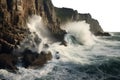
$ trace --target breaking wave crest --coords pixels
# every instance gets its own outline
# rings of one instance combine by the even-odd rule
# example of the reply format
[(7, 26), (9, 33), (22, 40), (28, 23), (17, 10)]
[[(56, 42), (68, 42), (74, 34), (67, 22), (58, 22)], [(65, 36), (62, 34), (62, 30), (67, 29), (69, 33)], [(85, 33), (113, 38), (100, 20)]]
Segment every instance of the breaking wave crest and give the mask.
[(63, 25), (64, 28), (68, 33), (69, 34), (75, 37), (76, 41), (77, 41), (81, 44), (86, 45), (92, 45), (96, 42), (94, 40), (94, 36), (90, 31), (90, 29), (89, 24), (84, 21), (80, 21), (78, 22), (71, 22), (67, 24), (64, 26)]

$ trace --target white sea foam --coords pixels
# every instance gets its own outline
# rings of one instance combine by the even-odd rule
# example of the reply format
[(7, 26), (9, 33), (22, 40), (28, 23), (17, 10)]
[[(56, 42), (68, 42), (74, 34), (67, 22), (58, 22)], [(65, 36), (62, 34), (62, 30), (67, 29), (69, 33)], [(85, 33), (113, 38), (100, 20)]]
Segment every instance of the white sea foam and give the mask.
[(90, 29), (89, 24), (84, 21), (81, 21), (77, 22), (71, 22), (67, 23), (67, 24), (61, 28), (64, 28), (68, 33), (69, 34), (73, 35), (80, 44), (87, 45), (93, 45), (94, 44), (94, 40), (93, 36), (94, 36), (90, 31)]

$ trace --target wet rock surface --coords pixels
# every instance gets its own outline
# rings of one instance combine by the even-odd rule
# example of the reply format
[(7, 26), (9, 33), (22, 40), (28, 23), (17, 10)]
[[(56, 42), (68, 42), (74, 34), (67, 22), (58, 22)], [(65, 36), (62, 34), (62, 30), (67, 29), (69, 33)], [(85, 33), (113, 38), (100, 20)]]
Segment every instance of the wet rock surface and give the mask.
[(63, 40), (60, 44), (61, 45), (67, 46), (67, 42)]
[(36, 52), (32, 52), (31, 50), (27, 50), (22, 53), (23, 59), (22, 58), (23, 64), (23, 66), (27, 68), (27, 67), (34, 66), (32, 67), (36, 66), (39, 67), (37, 66), (41, 67), (46, 63), (48, 63), (46, 62), (52, 59), (52, 55), (50, 51), (46, 52), (45, 51), (41, 51), (41, 53), (40, 54)]
[[(65, 31), (60, 28), (60, 23), (57, 18), (54, 8), (53, 4), (52, 4), (51, 0), (28, 0), (30, 1), (26, 0), (0, 0), (0, 37), (1, 49), (2, 47), (1, 52), (6, 53), (12, 52), (12, 50), (17, 46), (15, 45), (19, 45), (20, 42), (23, 41), (26, 36), (29, 35), (29, 30), (26, 24), (27, 22), (28, 17), (32, 16), (33, 15), (40, 15), (42, 17), (43, 21), (43, 22), (47, 27), (53, 35), (55, 37), (60, 39), (57, 40), (62, 40), (64, 36), (65, 32)], [(6, 47), (7, 51), (4, 50)]]
[(98, 32), (94, 35), (99, 36), (111, 36), (111, 34), (107, 32)]
[(18, 70), (16, 66), (17, 61), (17, 57), (13, 55), (4, 53), (3, 53), (1, 54), (0, 55), (0, 69), (7, 69), (9, 71), (16, 72), (14, 71)]
[[(13, 50), (17, 49), (20, 44), (23, 40), (27, 38), (27, 37), (30, 33), (30, 32), (26, 24), (27, 24), (28, 18), (29, 17), (33, 15), (39, 15), (42, 17), (43, 21), (43, 22), (48, 29), (54, 37), (59, 38), (58, 40), (59, 40), (63, 39), (65, 32), (64, 30), (60, 29), (60, 23), (57, 18), (56, 15), (54, 8), (54, 7), (52, 4), (51, 0), (16, 0), (0, 0), (0, 57), (2, 57), (0, 60), (1, 66), (0, 68), (7, 69), (15, 70), (16, 68), (16, 67), (12, 62), (15, 60), (11, 58), (15, 57), (12, 55)], [(41, 66), (46, 63), (46, 62), (52, 58), (52, 56), (50, 52), (47, 53), (49, 54), (38, 54), (37, 52), (33, 52), (29, 50), (28, 51), (24, 51), (25, 54), (20, 55), (20, 57), (22, 57), (24, 65), (24, 67), (28, 67), (32, 65), (41, 65)], [(36, 38), (34, 41), (37, 43), (38, 43), (42, 42)], [(14, 54), (18, 54), (19, 53), (14, 52)], [(8, 57), (9, 61), (7, 59)], [(19, 57), (18, 55), (16, 56)]]
[(45, 52), (47, 51), (41, 51), (41, 53), (40, 54), (36, 52), (34, 52), (28, 49), (26, 49), (23, 53), (19, 53), (22, 54), (20, 56), (16, 56), (11, 54), (1, 53), (0, 56), (0, 69), (5, 69), (9, 71), (14, 72), (18, 70), (17, 66), (19, 65), (16, 65), (20, 63), (19, 60), (21, 60), (21, 65), (22, 63), (21, 67), (29, 68), (33, 67), (31, 68), (37, 67), (41, 67), (45, 64), (50, 60), (52, 59), (52, 55), (50, 51)]

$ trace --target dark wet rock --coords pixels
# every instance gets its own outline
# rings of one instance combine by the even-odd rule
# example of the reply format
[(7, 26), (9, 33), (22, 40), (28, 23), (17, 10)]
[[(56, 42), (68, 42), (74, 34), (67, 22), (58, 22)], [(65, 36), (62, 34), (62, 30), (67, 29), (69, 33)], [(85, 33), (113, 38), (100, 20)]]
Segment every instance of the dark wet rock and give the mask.
[(61, 45), (67, 46), (67, 42), (63, 40), (60, 44)]
[[(1, 47), (2, 47), (1, 52), (4, 53), (8, 53), (12, 52), (15, 47), (12, 46), (16, 46), (20, 44), (20, 42), (24, 40), (26, 36), (30, 35), (29, 34), (29, 30), (26, 24), (27, 22), (27, 18), (35, 14), (41, 16), (43, 20), (43, 22), (47, 28), (51, 33), (54, 37), (56, 37), (57, 40), (62, 40), (64, 37), (65, 31), (60, 28), (60, 22), (56, 15), (53, 4), (52, 4), (51, 0), (28, 0), (30, 1), (24, 0), (1, 0), (0, 3), (0, 44), (2, 44)], [(36, 37), (35, 40), (36, 43), (40, 43), (42, 41), (40, 40)], [(5, 48), (7, 49), (5, 52)]]
[(39, 53), (31, 51), (32, 50), (25, 50), (22, 54), (23, 57), (22, 62), (23, 62), (23, 66), (27, 68), (27, 67), (34, 66), (32, 67), (37, 66), (42, 66), (47, 63), (47, 61), (52, 59), (52, 55), (50, 51), (47, 52), (43, 51), (39, 54)]
[(30, 66), (43, 66), (46, 62), (47, 64), (47, 61), (52, 59), (52, 55), (50, 51), (47, 52), (43, 51), (38, 55), (38, 56), (32, 63)]
[(2, 45), (0, 43), (0, 54), (2, 51)]
[(2, 53), (1, 55), (0, 53), (0, 69), (5, 69), (9, 70), (13, 72), (17, 70), (18, 70), (16, 66), (17, 61), (17, 57), (13, 55), (9, 54)]
[(98, 32), (94, 35), (99, 36), (111, 36), (110, 33), (106, 32)]
[[(6, 56), (10, 54), (12, 54), (13, 50), (15, 50), (20, 43), (31, 33), (26, 25), (27, 21), (27, 18), (35, 14), (41, 16), (43, 20), (43, 22), (48, 29), (51, 33), (52, 34), (57, 38), (62, 39), (64, 38), (64, 35), (65, 31), (60, 28), (60, 22), (56, 16), (56, 14), (54, 10), (54, 6), (52, 4), (51, 0), (17, 0), (0, 0), (0, 55), (6, 53), (7, 53)], [(23, 58), (24, 66), (26, 67), (34, 63), (32, 62), (35, 61), (39, 61), (40, 59), (41, 58), (41, 62), (42, 64), (46, 62), (47, 61), (46, 59), (50, 60), (51, 58), (51, 53), (49, 52), (48, 54), (42, 55), (40, 53), (40, 55), (36, 52), (33, 52), (29, 50), (25, 50), (21, 56), (19, 54), (19, 56)], [(1, 63), (6, 64), (7, 64), (7, 58), (1, 58), (0, 61)], [(34, 38), (35, 43), (39, 43), (38, 44), (42, 41), (37, 37)], [(15, 67), (12, 65), (11, 60), (9, 65), (10, 65), (11, 69)], [(13, 57), (9, 57), (10, 60), (11, 59)], [(39, 55), (43, 56), (44, 57), (39, 57), (41, 56)], [(46, 45), (45, 45), (46, 47), (48, 46)], [(2, 61), (4, 60), (5, 62)], [(43, 61), (44, 60), (46, 61)]]
[(46, 58), (46, 60), (51, 60), (52, 58), (52, 53), (49, 51), (47, 51), (45, 56)]
[(32, 52), (31, 50), (27, 49), (26, 48), (22, 54), (22, 58), (24, 58), (22, 60), (23, 66), (27, 68), (28, 66), (32, 64), (33, 61), (37, 58), (39, 54), (36, 52)]
[(59, 52), (56, 52), (55, 57), (56, 59), (60, 59), (60, 56)]
[(49, 48), (49, 45), (48, 44), (44, 44), (44, 48)]
[(14, 47), (15, 46), (11, 44), (4, 40), (0, 39), (0, 41), (1, 47), (0, 48), (1, 48), (0, 53), (11, 53)]

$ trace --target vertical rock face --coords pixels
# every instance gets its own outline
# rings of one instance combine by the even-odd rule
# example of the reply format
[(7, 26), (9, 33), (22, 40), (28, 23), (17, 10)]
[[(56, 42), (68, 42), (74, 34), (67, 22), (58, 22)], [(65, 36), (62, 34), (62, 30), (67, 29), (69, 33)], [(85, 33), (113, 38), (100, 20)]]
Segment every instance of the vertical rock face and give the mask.
[(15, 46), (15, 45), (19, 44), (19, 42), (23, 40), (25, 36), (29, 33), (29, 31), (26, 26), (27, 18), (32, 15), (35, 14), (40, 15), (43, 19), (44, 23), (53, 34), (56, 37), (60, 37), (58, 38), (62, 39), (64, 34), (65, 34), (65, 31), (61, 30), (60, 27), (60, 23), (57, 18), (55, 12), (54, 7), (51, 2), (51, 0), (28, 0), (30, 1), (26, 0), (0, 0), (0, 48), (1, 48), (0, 52), (5, 52), (9, 53)]
[[(19, 61), (18, 56), (14, 60), (14, 54), (13, 56), (12, 52), (20, 43), (22, 41), (26, 38), (29, 34), (30, 33), (28, 28), (27, 27), (26, 22), (27, 24), (27, 18), (33, 15), (40, 15), (42, 18), (45, 25), (55, 37), (58, 37), (58, 39), (62, 39), (64, 37), (65, 31), (61, 30), (60, 27), (60, 23), (57, 18), (56, 15), (54, 8), (54, 7), (51, 2), (51, 0), (0, 0), (0, 64), (1, 62), (0, 70), (2, 68), (13, 70), (13, 71), (16, 70), (16, 64), (17, 63), (13, 64), (13, 61)], [(32, 64), (32, 65), (41, 65), (41, 66), (45, 64), (49, 59), (50, 61), (52, 57), (51, 53), (40, 55), (36, 59), (35, 54), (32, 54), (31, 55), (29, 51), (27, 56), (26, 55), (24, 61), (26, 66), (28, 63), (28, 66)], [(24, 57), (24, 54), (26, 54), (28, 53), (25, 53), (22, 55), (20, 56)], [(31, 62), (34, 61), (31, 59), (35, 59), (35, 62)], [(9, 60), (5, 59), (8, 58)], [(30, 62), (31, 64), (29, 64)]]
[(93, 19), (90, 14), (79, 14), (76, 10), (65, 8), (58, 8), (54, 7), (51, 1), (51, 0), (17, 0), (0, 0), (0, 52), (6, 52), (8, 53), (13, 50), (12, 49), (22, 41), (29, 32), (29, 31), (26, 26), (27, 18), (32, 15), (36, 14), (41, 16), (45, 25), (50, 31), (58, 40), (62, 40), (64, 36), (66, 33), (65, 31), (60, 29), (60, 25), (66, 23), (68, 21), (77, 21), (86, 20), (86, 22), (90, 24), (90, 29), (93, 33), (102, 32), (104, 32), (103, 31), (99, 24), (97, 20)]
[(65, 31), (60, 29), (60, 20), (59, 22), (57, 15), (56, 17), (56, 13), (53, 5), (51, 1), (52, 0), (43, 0), (44, 11), (42, 12), (46, 12), (42, 15), (44, 23), (44, 25), (45, 23), (48, 28), (52, 33), (58, 40), (62, 40), (64, 38), (64, 34), (66, 34), (66, 32)]
[[(22, 17), (22, 14), (19, 13), (21, 12), (17, 9), (18, 5), (17, 7), (17, 2), (16, 2), (13, 0), (0, 0), (0, 40), (2, 51), (0, 52), (7, 52), (11, 51), (14, 46), (14, 44), (16, 44), (18, 40), (20, 40), (24, 37), (22, 36), (23, 33), (22, 30), (20, 30), (25, 28), (22, 28), (23, 24), (23, 21), (19, 19)], [(20, 33), (21, 33), (22, 33), (21, 35)]]
[(79, 14), (79, 20), (84, 20), (88, 23), (90, 24), (90, 29), (92, 33), (96, 34), (98, 32), (103, 32), (103, 30), (99, 24), (99, 22), (95, 19), (92, 18), (90, 14)]

